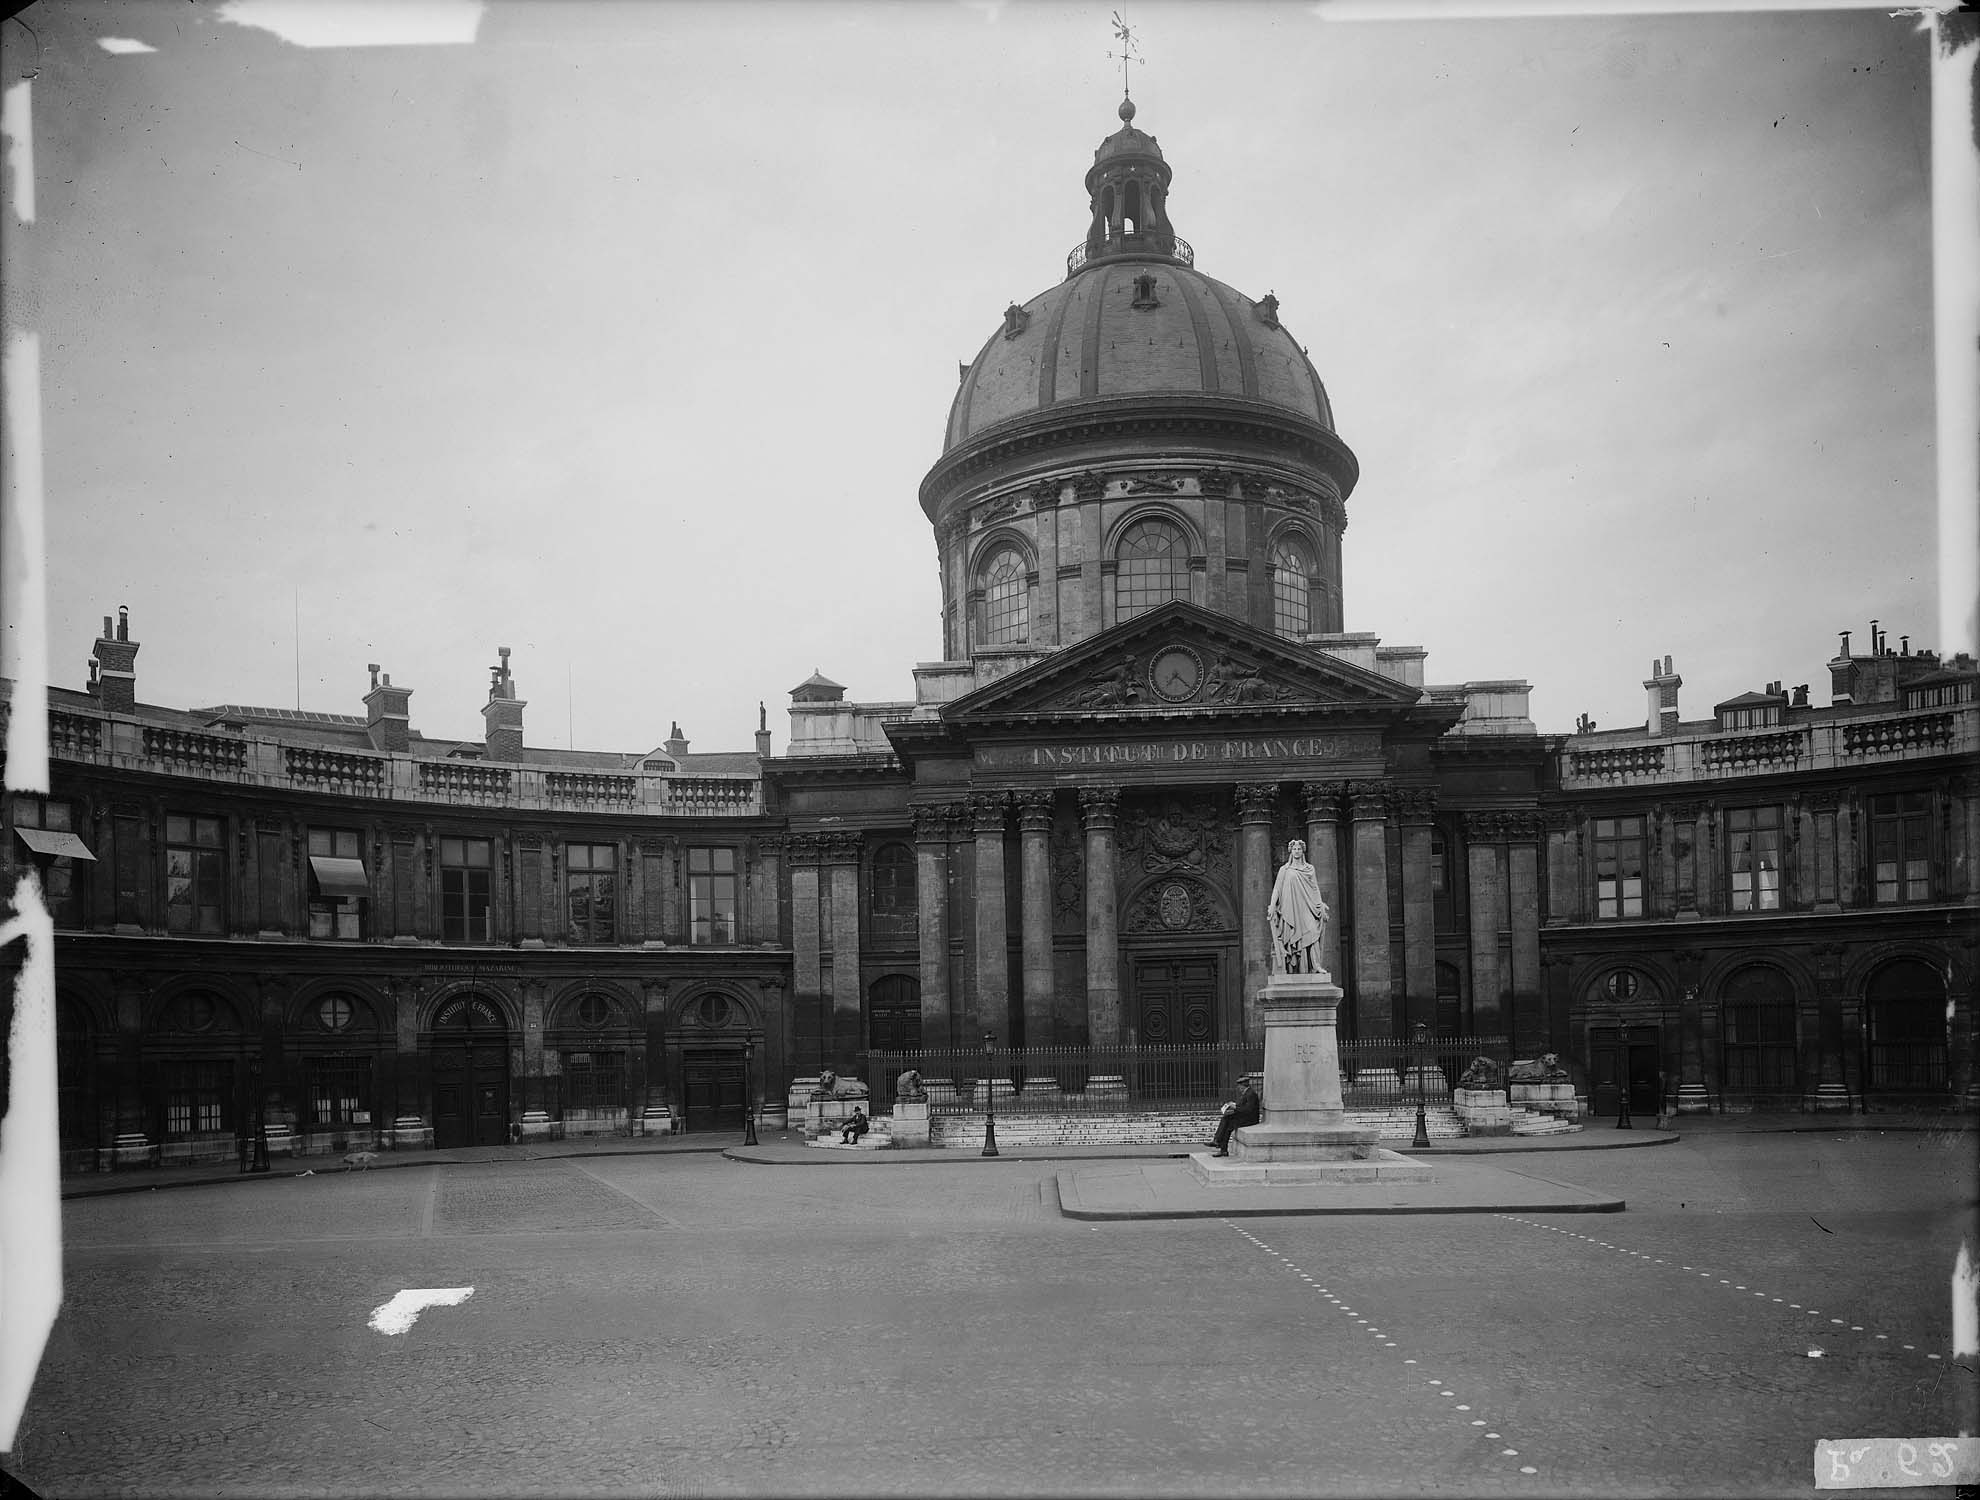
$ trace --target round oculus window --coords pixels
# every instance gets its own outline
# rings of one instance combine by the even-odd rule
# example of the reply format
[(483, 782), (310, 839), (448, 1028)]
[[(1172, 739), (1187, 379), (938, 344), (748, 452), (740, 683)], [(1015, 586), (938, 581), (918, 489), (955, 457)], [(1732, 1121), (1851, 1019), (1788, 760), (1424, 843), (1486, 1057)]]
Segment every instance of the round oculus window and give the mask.
[(1627, 969), (1620, 969), (1611, 973), (1606, 980), (1606, 988), (1609, 995), (1616, 1000), (1627, 1000), (1633, 998), (1639, 991), (1640, 983), (1636, 975)]
[(590, 1028), (598, 1028), (605, 1025), (610, 1015), (610, 1004), (604, 996), (594, 993), (587, 993), (578, 1000), (576, 1008), (577, 1019), (581, 1025)]
[(355, 1017), (355, 1008), (350, 999), (342, 995), (330, 995), (320, 1001), (317, 1010), (317, 1018), (322, 1029), (332, 1032), (340, 1032), (350, 1029)]

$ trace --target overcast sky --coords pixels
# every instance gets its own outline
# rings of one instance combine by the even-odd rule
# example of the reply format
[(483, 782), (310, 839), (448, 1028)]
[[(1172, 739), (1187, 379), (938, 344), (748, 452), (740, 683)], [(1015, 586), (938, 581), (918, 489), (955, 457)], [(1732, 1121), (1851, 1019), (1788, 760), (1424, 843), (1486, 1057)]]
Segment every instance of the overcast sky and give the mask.
[[(782, 750), (788, 689), (819, 668), (866, 701), (912, 698), (911, 666), (941, 653), (934, 540), (917, 503), (957, 381), (1007, 305), (1053, 285), (1088, 219), (1082, 178), (1120, 100), (1106, 4), (711, 4), (527, 0), (490, 6), (471, 45), (310, 49), (184, 0), (36, 5), (4, 26), (7, 80), (33, 66), (38, 223), (9, 241), (10, 321), (42, 331), (52, 682), (79, 688), (102, 614), (131, 606), (141, 701), (295, 705), (316, 709), (360, 714), (371, 660), (411, 687), (416, 730), (478, 739), (489, 664), (510, 645), (531, 744), (643, 751), (679, 722), (697, 750), (747, 748), (761, 698)], [(1673, 655), (1687, 718), (1773, 678), (1816, 685), (1843, 628), (1935, 646), (1927, 40), (1915, 20), (1871, 12), (1341, 24), (1295, 6), (1136, 4), (1135, 102), (1174, 170), (1170, 215), (1205, 272), (1256, 298), (1271, 289), (1323, 378), (1361, 470), (1344, 545), (1346, 628), (1429, 649), (1429, 681), (1526, 678), (1542, 731), (1641, 723), (1651, 657)]]

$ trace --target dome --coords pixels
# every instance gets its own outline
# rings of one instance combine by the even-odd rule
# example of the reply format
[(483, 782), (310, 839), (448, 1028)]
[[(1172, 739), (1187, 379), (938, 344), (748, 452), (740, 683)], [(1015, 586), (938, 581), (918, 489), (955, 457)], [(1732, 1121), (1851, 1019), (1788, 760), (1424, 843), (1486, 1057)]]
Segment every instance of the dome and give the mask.
[(1185, 397), (1262, 404), (1334, 431), (1331, 407), (1323, 384), (1301, 347), (1279, 322), (1275, 297), (1255, 301), (1171, 257), (1157, 255), (1092, 260), (1059, 285), (1006, 312), (1005, 321), (966, 368), (948, 420), (945, 454), (994, 427), (1033, 415), (1065, 413), (1079, 404), (1125, 397)]

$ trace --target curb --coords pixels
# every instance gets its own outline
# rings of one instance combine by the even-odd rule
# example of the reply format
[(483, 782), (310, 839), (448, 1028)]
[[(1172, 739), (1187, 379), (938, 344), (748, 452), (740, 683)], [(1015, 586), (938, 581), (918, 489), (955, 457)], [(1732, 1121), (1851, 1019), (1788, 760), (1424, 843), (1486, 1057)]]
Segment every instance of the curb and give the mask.
[(520, 1157), (465, 1158), (436, 1155), (380, 1160), (363, 1169), (341, 1166), (341, 1157), (324, 1158), (339, 1165), (297, 1170), (272, 1170), (262, 1173), (228, 1173), (149, 1182), (132, 1177), (99, 1186), (63, 1186), (61, 1197), (64, 1201), (209, 1186), (295, 1180), (305, 1176), (339, 1176), (362, 1172), (434, 1166), (447, 1167), (469, 1167), (551, 1160), (599, 1160), (612, 1158), (723, 1154), (727, 1148), (712, 1145), (593, 1151), (550, 1152)]

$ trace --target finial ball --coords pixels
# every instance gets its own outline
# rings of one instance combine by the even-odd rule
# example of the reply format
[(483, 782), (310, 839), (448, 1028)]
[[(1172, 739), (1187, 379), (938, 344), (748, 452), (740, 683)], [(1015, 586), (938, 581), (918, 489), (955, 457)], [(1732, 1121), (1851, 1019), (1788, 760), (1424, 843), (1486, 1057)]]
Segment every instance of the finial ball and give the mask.
[(1136, 107), (1131, 99), (1125, 97), (1117, 112), (1120, 119), (1125, 123), (1131, 123), (1136, 113)]

